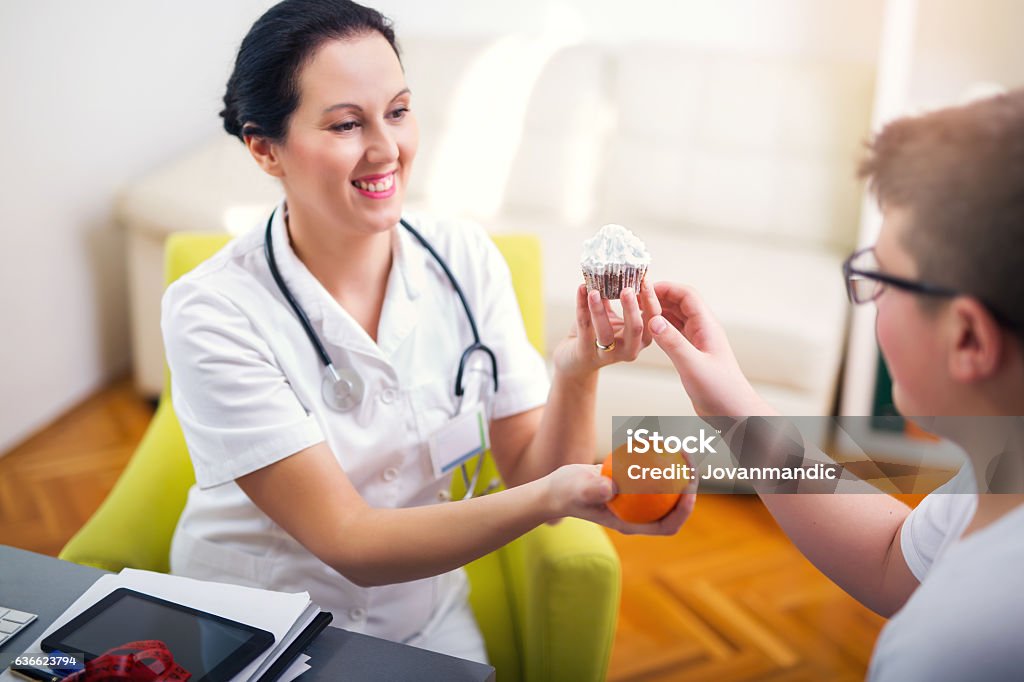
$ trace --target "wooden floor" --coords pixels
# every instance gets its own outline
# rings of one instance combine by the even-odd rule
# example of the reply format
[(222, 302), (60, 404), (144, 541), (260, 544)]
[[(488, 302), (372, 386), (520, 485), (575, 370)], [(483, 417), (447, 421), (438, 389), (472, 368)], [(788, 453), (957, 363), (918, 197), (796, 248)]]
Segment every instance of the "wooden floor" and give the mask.
[(129, 380), (124, 379), (99, 392), (17, 447), (0, 458), (0, 543), (55, 556), (67, 541), (100, 504), (114, 484), (142, 436), (153, 413), (153, 407), (135, 393)]
[[(862, 680), (874, 642), (883, 620), (858, 604), (816, 571), (789, 543), (756, 497), (702, 494), (691, 521), (673, 538), (626, 537), (611, 533), (623, 564), (623, 598), (609, 676), (614, 682), (688, 680)], [(129, 382), (123, 379), (96, 395), (0, 459), (0, 543), (54, 555), (106, 496), (145, 430), (153, 408), (135, 395)]]
[(863, 680), (874, 641), (885, 620), (861, 606), (824, 577), (790, 544), (756, 496), (701, 495), (691, 519), (674, 538), (658, 538), (612, 535), (623, 564), (623, 596), (609, 679), (622, 681), (719, 680)]

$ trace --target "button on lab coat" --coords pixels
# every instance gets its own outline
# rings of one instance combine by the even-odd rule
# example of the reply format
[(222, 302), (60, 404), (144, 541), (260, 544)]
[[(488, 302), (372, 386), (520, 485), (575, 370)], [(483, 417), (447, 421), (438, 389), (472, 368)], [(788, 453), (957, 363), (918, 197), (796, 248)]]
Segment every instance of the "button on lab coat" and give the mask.
[[(272, 278), (264, 254), (264, 225), (234, 239), (220, 252), (168, 288), (163, 300), (162, 327), (172, 379), (172, 396), (197, 476), (173, 539), (170, 568), (176, 574), (285, 591), (309, 591), (313, 600), (334, 614), (337, 626), (403, 642), (427, 632), (455, 603), (465, 599), (464, 571), (383, 587), (359, 588), (311, 554), (251, 502), (233, 480), (325, 440), (346, 474), (370, 506), (394, 508), (438, 503), (451, 478), (434, 479), (427, 439), (457, 412), (453, 387), (459, 358), (473, 338), (462, 306), (440, 267), (403, 227), (392, 229), (392, 264), (376, 344), (316, 280), (290, 248), (281, 204), (275, 213), (272, 228), (274, 250), (281, 275), (306, 314), (337, 367), (353, 367), (365, 383), (365, 397), (353, 411), (341, 413), (329, 409), (321, 397), (322, 362)], [(544, 404), (549, 386), (543, 360), (527, 340), (506, 264), (486, 233), (476, 225), (407, 217), (445, 259), (464, 290), (485, 342), (497, 355), (500, 388), (490, 404), (490, 418), (503, 418)], [(488, 370), (470, 374), (478, 392)], [(280, 495), (302, 496), (302, 490), (280, 490)]]

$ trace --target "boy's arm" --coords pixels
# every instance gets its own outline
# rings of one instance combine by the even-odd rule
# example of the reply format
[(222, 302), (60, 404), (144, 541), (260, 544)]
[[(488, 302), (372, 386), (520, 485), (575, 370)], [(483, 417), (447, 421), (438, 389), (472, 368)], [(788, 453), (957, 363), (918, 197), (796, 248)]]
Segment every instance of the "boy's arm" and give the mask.
[(883, 616), (889, 617), (901, 608), (919, 584), (906, 563), (901, 547), (900, 538), (902, 526), (910, 510), (906, 505), (886, 494), (768, 494), (760, 496), (779, 525), (806, 557), (821, 571), (864, 605)]
[[(868, 607), (885, 616), (891, 615), (905, 603), (918, 584), (906, 563), (900, 544), (900, 530), (910, 510), (907, 506), (886, 494), (762, 494), (761, 498), (780, 526), (809, 560), (841, 587)], [(768, 416), (778, 414), (759, 397), (741, 372), (722, 328), (693, 290), (676, 284), (658, 283), (654, 288), (663, 308), (663, 317), (654, 317), (649, 324), (655, 341), (671, 359), (698, 415), (705, 417)]]

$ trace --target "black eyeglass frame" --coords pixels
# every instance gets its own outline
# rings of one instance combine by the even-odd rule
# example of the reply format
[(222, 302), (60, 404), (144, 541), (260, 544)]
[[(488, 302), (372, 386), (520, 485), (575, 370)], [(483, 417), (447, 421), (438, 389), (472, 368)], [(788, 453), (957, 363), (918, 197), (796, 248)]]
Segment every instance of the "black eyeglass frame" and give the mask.
[[(854, 304), (863, 304), (876, 300), (885, 289), (881, 286), (870, 299), (859, 300), (854, 291), (852, 276), (855, 275), (911, 292), (936, 297), (953, 297), (961, 295), (971, 295), (964, 292), (945, 287), (924, 282), (915, 281), (881, 272), (861, 270), (852, 267), (852, 262), (861, 255), (874, 250), (874, 245), (857, 250), (842, 263), (842, 271), (849, 301)], [(975, 297), (995, 318), (1000, 324), (1011, 330), (1017, 329), (1018, 325), (987, 303)]]
[(945, 287), (924, 282), (915, 281), (877, 271), (869, 271), (857, 269), (852, 266), (853, 261), (864, 254), (873, 251), (875, 247), (871, 246), (855, 251), (843, 262), (842, 267), (847, 294), (851, 303), (862, 304), (875, 301), (885, 288), (880, 286), (871, 298), (860, 300), (855, 293), (852, 278), (855, 275), (908, 291), (931, 296), (946, 297), (953, 297), (961, 294), (961, 292)]

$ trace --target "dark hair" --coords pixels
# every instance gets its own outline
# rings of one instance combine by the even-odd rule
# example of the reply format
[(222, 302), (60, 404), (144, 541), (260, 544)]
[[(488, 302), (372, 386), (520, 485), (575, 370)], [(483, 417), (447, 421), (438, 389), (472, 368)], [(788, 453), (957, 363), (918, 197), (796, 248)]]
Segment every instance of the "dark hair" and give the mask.
[(244, 135), (259, 135), (275, 141), (284, 140), (290, 116), (298, 106), (300, 96), (298, 81), (301, 68), (325, 41), (350, 38), (374, 32), (381, 34), (400, 57), (391, 22), (377, 11), (347, 0), (286, 0), (272, 7), (255, 22), (242, 42), (223, 98), (224, 108), (220, 113), (226, 132), (244, 141)]
[(868, 143), (868, 154), (859, 167), (859, 176), (867, 179), (881, 207), (892, 206), (909, 211), (909, 224), (904, 244), (919, 268), (919, 279), (969, 294), (984, 302), (1001, 321), (1024, 339), (1024, 146), (1024, 88), (1003, 95), (892, 122)]

